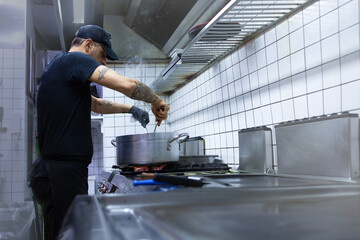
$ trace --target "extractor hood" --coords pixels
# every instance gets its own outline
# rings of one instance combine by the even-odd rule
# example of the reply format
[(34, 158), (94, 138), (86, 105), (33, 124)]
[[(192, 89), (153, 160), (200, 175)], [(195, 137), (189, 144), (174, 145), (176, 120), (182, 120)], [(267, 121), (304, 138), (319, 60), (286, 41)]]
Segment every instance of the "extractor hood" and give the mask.
[[(93, 24), (101, 26), (112, 35), (112, 40), (113, 48), (120, 58), (118, 62), (141, 61), (146, 62), (159, 61), (168, 63), (170, 53), (177, 48), (182, 48), (190, 42), (187, 32), (193, 25), (203, 21), (209, 21), (229, 0), (31, 0), (34, 19), (35, 30), (42, 39), (42, 49), (46, 49), (57, 50), (68, 51), (72, 40), (76, 31), (80, 26), (88, 24)], [(49, 29), (58, 29), (59, 41), (56, 41), (57, 45), (55, 46), (54, 41), (49, 41)]]
[(253, 0), (249, 1), (239, 0), (231, 0), (217, 13), (191, 41), (186, 47), (174, 55), (171, 61), (158, 78), (152, 83), (151, 88), (159, 94), (169, 95), (187, 83), (195, 78), (217, 61), (227, 56), (249, 40), (254, 38), (282, 20), (306, 6), (318, 1), (316, 0)]

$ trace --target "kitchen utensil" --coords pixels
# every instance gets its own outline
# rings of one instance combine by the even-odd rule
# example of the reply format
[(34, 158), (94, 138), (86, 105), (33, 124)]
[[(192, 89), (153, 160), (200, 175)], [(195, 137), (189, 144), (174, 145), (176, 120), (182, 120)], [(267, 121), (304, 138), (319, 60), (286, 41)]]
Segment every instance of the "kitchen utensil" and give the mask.
[(133, 186), (149, 185), (168, 185), (168, 183), (155, 181), (154, 179), (148, 179), (144, 180), (133, 180)]
[(200, 137), (191, 137), (193, 138), (189, 138), (185, 141), (182, 144), (180, 155), (181, 156), (192, 156), (205, 155), (205, 142), (204, 138)]
[(117, 163), (119, 166), (138, 165), (150, 165), (162, 163), (173, 162), (179, 161), (180, 143), (186, 140), (190, 136), (186, 133), (179, 134), (170, 132), (160, 132), (156, 133), (139, 134), (119, 136), (115, 139), (110, 142), (116, 148), (117, 158)]
[(153, 180), (157, 182), (164, 182), (173, 185), (178, 185), (194, 187), (200, 187), (204, 185), (204, 182), (200, 179), (193, 179), (185, 177), (173, 176), (166, 175), (160, 174), (155, 174)]

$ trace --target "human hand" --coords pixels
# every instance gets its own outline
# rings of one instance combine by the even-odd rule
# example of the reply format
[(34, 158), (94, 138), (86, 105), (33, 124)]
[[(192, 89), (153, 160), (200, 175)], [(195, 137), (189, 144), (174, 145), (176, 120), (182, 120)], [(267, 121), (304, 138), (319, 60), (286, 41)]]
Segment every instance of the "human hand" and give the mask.
[(141, 109), (134, 106), (132, 106), (129, 111), (137, 121), (139, 121), (141, 125), (145, 128), (147, 124), (148, 124), (150, 120), (149, 121), (149, 116), (148, 112), (145, 111)]
[(170, 108), (161, 98), (160, 100), (155, 102), (156, 103), (151, 104), (151, 109), (155, 117), (155, 121), (156, 121), (159, 127), (162, 121), (163, 120), (167, 119), (168, 115), (168, 112)]

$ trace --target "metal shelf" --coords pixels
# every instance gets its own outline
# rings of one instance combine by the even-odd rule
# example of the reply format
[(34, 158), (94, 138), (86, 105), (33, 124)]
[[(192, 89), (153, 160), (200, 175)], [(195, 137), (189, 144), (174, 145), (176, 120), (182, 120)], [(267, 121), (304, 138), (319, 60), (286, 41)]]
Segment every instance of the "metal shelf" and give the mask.
[(153, 83), (151, 87), (159, 94), (169, 94), (193, 79), (209, 67), (215, 62), (223, 58), (237, 48), (248, 39), (255, 36), (260, 33), (265, 29), (277, 23), (306, 5), (311, 4), (317, 0), (250, 0), (246, 1), (242, 0), (231, 0), (196, 36), (182, 51), (175, 55), (169, 65), (162, 71), (161, 75)]

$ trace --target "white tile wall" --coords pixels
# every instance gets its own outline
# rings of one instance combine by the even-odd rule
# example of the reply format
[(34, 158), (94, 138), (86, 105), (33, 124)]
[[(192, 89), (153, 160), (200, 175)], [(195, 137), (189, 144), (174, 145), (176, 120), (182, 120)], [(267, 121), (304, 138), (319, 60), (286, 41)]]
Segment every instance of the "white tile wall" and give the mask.
[(101, 171), (103, 170), (104, 166), (104, 160), (103, 162), (104, 156), (104, 145), (103, 141), (102, 124), (101, 120), (92, 120), (92, 124), (91, 122), (92, 127), (91, 132), (92, 130), (93, 151), (94, 151), (91, 164), (88, 167), (88, 175), (92, 177), (92, 179), (99, 180), (100, 180)]
[(26, 100), (25, 95), (25, 49), (0, 49), (0, 105), (4, 110), (2, 122), (0, 126), (3, 130), (0, 130), (0, 203), (11, 204), (24, 202), (24, 196), (26, 180), (25, 165), (26, 167), (25, 157), (27, 149), (26, 148), (24, 132), (25, 132), (25, 115), (26, 109), (25, 104)]
[(189, 132), (191, 136), (200, 135), (206, 138), (207, 154), (218, 154), (235, 169), (238, 165), (238, 150), (237, 133), (240, 129), (263, 125), (271, 127), (283, 121), (304, 118), (319, 115), (345, 111), (360, 113), (360, 61), (359, 0), (319, 0), (256, 38), (254, 41), (247, 43), (224, 60), (213, 66), (196, 79), (170, 96), (171, 111), (169, 120), (172, 131)]

